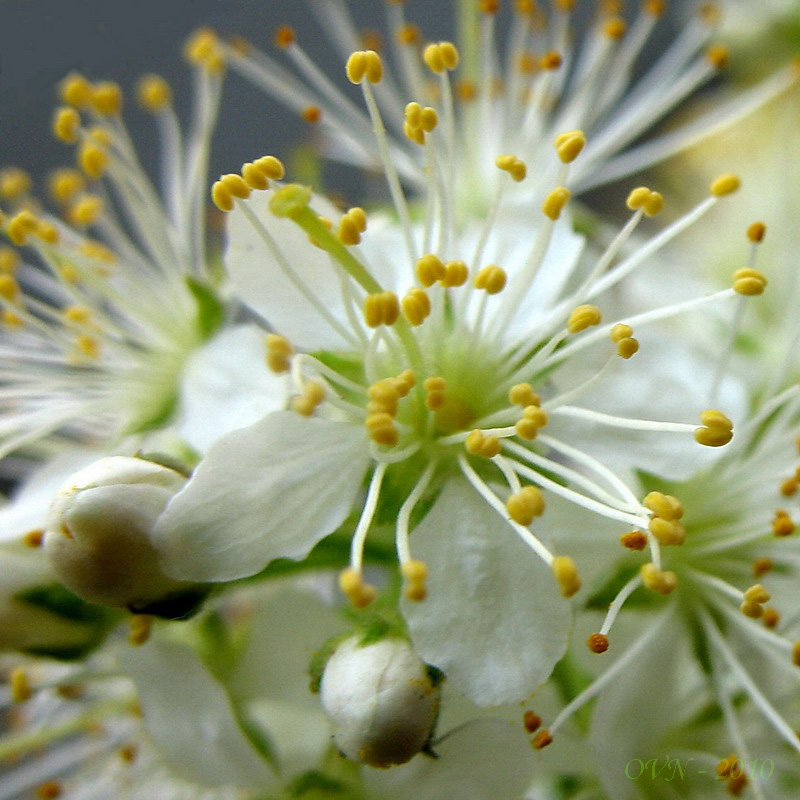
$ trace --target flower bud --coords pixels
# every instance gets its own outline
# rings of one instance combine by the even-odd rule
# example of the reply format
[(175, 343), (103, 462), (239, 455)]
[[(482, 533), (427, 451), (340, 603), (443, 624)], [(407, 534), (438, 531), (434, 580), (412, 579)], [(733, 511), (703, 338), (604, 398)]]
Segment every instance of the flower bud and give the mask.
[(333, 726), (333, 737), (338, 748), (349, 758), (374, 767), (384, 768), (407, 762), (428, 745), (434, 729), (439, 707), (439, 692), (427, 668), (405, 640), (389, 638), (361, 646), (358, 637), (352, 637), (339, 644), (326, 664), (321, 680), (321, 698), (323, 707)]
[(205, 593), (204, 587), (174, 580), (164, 573), (159, 562), (159, 554), (151, 542), (151, 535), (156, 522), (168, 502), (184, 485), (186, 478), (174, 469), (144, 459), (115, 456), (101, 459), (74, 474), (58, 494), (51, 507), (46, 525), (45, 550), (56, 576), (73, 592), (87, 601), (170, 618), (185, 616), (195, 609)]

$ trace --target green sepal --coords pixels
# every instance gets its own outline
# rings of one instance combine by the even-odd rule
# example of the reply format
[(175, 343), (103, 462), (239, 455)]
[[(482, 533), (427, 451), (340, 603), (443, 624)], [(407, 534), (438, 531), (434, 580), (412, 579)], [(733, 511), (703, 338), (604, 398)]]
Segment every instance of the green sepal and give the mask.
[(186, 278), (186, 284), (197, 305), (197, 313), (196, 317), (197, 329), (203, 342), (207, 340), (222, 326), (225, 319), (225, 307), (215, 290), (208, 284), (189, 274)]

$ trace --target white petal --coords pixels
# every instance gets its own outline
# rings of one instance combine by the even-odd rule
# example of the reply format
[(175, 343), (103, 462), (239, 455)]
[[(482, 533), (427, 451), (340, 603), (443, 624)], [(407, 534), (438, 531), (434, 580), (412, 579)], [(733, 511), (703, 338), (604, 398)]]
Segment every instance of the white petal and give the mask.
[(135, 682), (143, 712), (145, 725), (162, 756), (177, 775), (193, 782), (215, 786), (234, 784), (266, 789), (276, 782), (272, 772), (244, 735), (236, 721), (231, 702), (223, 689), (211, 676), (191, 649), (181, 644), (152, 640), (140, 648), (128, 648), (122, 655), (125, 668)]
[(521, 725), (497, 720), (483, 719), (470, 722), (455, 731), (433, 747), (440, 757), (435, 759), (419, 754), (408, 764), (387, 770), (364, 769), (362, 773), (368, 796), (377, 800), (479, 800), (520, 797), (530, 782), (533, 763), (530, 746)]
[(154, 540), (163, 557), (165, 569), (172, 576), (199, 581), (230, 580), (256, 573), (276, 557), (302, 559), (317, 542), (334, 530), (346, 517), (353, 504), (369, 461), (365, 434), (358, 426), (320, 419), (305, 419), (291, 412), (275, 412), (254, 425), (233, 432), (216, 441), (185, 488), (170, 503), (158, 523)]
[[(244, 212), (237, 208), (228, 215), (228, 244), (225, 256), (225, 263), (232, 281), (243, 301), (267, 320), (280, 334), (288, 337), (295, 346), (303, 349), (342, 348), (347, 343), (319, 314), (281, 269), (280, 261), (264, 242)], [(267, 208), (273, 191), (254, 191), (245, 202), (268, 232), (283, 258), (337, 319), (346, 319), (340, 291), (340, 281), (327, 253), (310, 242), (306, 233), (290, 219), (276, 217)], [(314, 195), (310, 206), (319, 214), (335, 221), (342, 215), (325, 198)]]
[(429, 565), (428, 598), (418, 604), (403, 600), (402, 609), (410, 628), (413, 643), (421, 658), (443, 670), (453, 684), (480, 707), (522, 701), (544, 682), (566, 649), (570, 621), (569, 604), (561, 597), (550, 569), (520, 540), (518, 536), (465, 481), (455, 480), (448, 484), (430, 512), (415, 530), (411, 540), (412, 554)]
[(268, 370), (265, 363), (264, 332), (254, 325), (245, 325), (225, 330), (196, 352), (186, 366), (181, 393), (180, 417), (177, 426), (182, 437), (199, 452), (205, 452), (216, 439), (228, 432), (253, 424), (270, 412), (285, 409), (288, 398), (287, 376), (276, 375)]

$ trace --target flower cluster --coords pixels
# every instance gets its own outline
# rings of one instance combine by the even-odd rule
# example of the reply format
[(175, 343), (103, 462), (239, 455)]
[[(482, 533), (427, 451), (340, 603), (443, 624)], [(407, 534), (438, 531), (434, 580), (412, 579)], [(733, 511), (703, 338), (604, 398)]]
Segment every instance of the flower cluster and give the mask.
[[(195, 73), (198, 103), (192, 131), (184, 138), (164, 79), (148, 75), (137, 87), (138, 102), (159, 122), (164, 164), (161, 192), (150, 183), (121, 119), (122, 89), (72, 74), (63, 81), (52, 132), (77, 148), (77, 169), (60, 169), (49, 181), (58, 214), (42, 210), (20, 169), (0, 173), (2, 347), (0, 455), (18, 454), (27, 466), (16, 495), (0, 511), (0, 647), (13, 655), (4, 703), (14, 704), (0, 759), (44, 751), (9, 771), (9, 796), (36, 786), (39, 797), (378, 798), (661, 798), (661, 787), (631, 781), (625, 765), (654, 758), (662, 745), (711, 769), (730, 793), (777, 798), (793, 784), (789, 752), (800, 752), (795, 701), (800, 633), (790, 612), (800, 559), (794, 540), (800, 391), (791, 372), (798, 325), (779, 326), (783, 358), (747, 361), (745, 312), (773, 282), (757, 263), (766, 224), (748, 220), (749, 252), (716, 289), (713, 275), (672, 273), (668, 292), (651, 272), (694, 260), (686, 236), (709, 236), (718, 205), (732, 203), (742, 181), (724, 168), (703, 186), (690, 185), (693, 206), (660, 222), (671, 195), (631, 182), (617, 208), (588, 212), (576, 196), (663, 160), (790, 89), (796, 74), (787, 68), (667, 134), (649, 135), (654, 126), (727, 65), (728, 50), (713, 40), (718, 11), (705, 3), (659, 56), (649, 49), (667, 5), (647, 0), (631, 19), (607, 2), (576, 37), (573, 1), (515, 2), (507, 19), (498, 2), (460, 2), (459, 40), (426, 42), (398, 0), (385, 2), (390, 43), (360, 34), (343, 0), (309, 0), (341, 54), (342, 81), (329, 77), (285, 26), (274, 41), (293, 71), (247, 42), (200, 29), (184, 48)], [(226, 68), (256, 83), (321, 131), (322, 154), (381, 176), (386, 201), (349, 205), (302, 184), (276, 155), (260, 155), (207, 186), (209, 146)], [(764, 755), (758, 743), (769, 741), (782, 781), (734, 773), (731, 763)], [(218, 261), (205, 230), (209, 198), (225, 221), (225, 250)]]

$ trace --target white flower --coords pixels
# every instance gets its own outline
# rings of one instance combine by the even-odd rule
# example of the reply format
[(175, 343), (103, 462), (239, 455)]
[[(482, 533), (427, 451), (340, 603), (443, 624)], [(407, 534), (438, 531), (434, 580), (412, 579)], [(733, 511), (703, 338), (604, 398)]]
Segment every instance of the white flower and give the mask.
[(56, 110), (52, 129), (59, 140), (76, 145), (79, 169), (58, 169), (50, 178), (49, 191), (59, 213), (43, 212), (28, 194), (31, 180), (17, 168), (0, 172), (0, 225), (13, 246), (0, 248), (0, 314), (3, 326), (0, 372), (3, 387), (0, 456), (45, 438), (57, 442), (64, 438), (110, 442), (166, 424), (176, 409), (184, 361), (223, 323), (226, 311), (218, 295), (220, 274), (208, 249), (206, 230), (206, 173), (210, 138), (217, 115), (221, 86), (219, 53), (200, 32), (188, 42), (187, 57), (194, 63), (198, 102), (190, 134), (185, 136), (171, 103), (171, 88), (158, 76), (143, 77), (138, 88), (139, 102), (158, 124), (164, 177), (159, 192), (143, 169), (121, 118), (122, 92), (113, 82), (92, 83), (73, 73), (60, 84), (63, 105)]
[[(323, 538), (343, 525), (354, 530), (349, 568), (341, 574), (341, 588), (358, 608), (368, 604), (376, 591), (362, 579), (363, 550), (370, 527), (392, 526), (405, 587), (403, 610), (419, 657), (445, 671), (454, 684), (481, 706), (523, 700), (547, 677), (567, 644), (570, 597), (581, 585), (573, 559), (559, 555), (545, 513), (538, 536), (528, 527), (545, 507), (544, 490), (627, 526), (648, 531), (650, 511), (567, 424), (554, 436), (545, 431), (549, 419), (588, 420), (594, 427), (685, 434), (685, 442), (720, 446), (731, 439), (731, 423), (723, 413), (694, 406), (701, 425), (625, 418), (574, 404), (617, 368), (639, 350), (633, 329), (741, 294), (758, 294), (766, 284), (760, 273), (734, 276), (734, 289), (637, 313), (620, 300), (619, 283), (740, 185), (735, 175), (723, 175), (712, 183), (709, 196), (658, 234), (633, 247), (631, 236), (645, 216), (659, 213), (662, 197), (642, 186), (629, 194), (630, 220), (601, 254), (587, 255), (565, 212), (574, 170), (591, 144), (579, 129), (556, 135), (548, 162), (553, 184), (525, 183), (525, 165), (515, 156), (496, 153), (485, 164), (481, 149), (455, 149), (447, 98), (448, 70), (439, 71), (437, 58), (454, 66), (459, 53), (448, 43), (424, 58), (442, 80), (442, 107), (426, 115), (413, 106), (406, 124), (433, 159), (428, 194), (417, 203), (405, 198), (392, 157), (383, 162), (396, 214), (367, 214), (359, 207), (343, 213), (302, 186), (281, 184), (285, 169), (274, 157), (263, 157), (216, 181), (211, 194), (220, 209), (231, 212), (226, 265), (243, 299), (278, 332), (269, 337), (268, 360), (275, 372), (286, 372), (293, 396), (291, 408), (220, 438), (159, 521), (155, 539), (168, 573), (185, 580), (224, 581), (254, 574), (275, 558), (302, 559)], [(382, 153), (386, 145), (377, 97), (384, 66), (377, 53), (357, 51), (347, 60), (347, 77), (361, 86)], [(483, 219), (455, 201), (447, 175), (490, 169), (494, 160), (494, 203)], [(634, 467), (640, 457), (622, 436), (611, 447)], [(504, 200), (504, 189), (518, 183), (530, 193), (525, 205)], [(596, 303), (616, 310), (617, 318), (606, 324)], [(656, 563), (660, 542), (648, 534)]]

